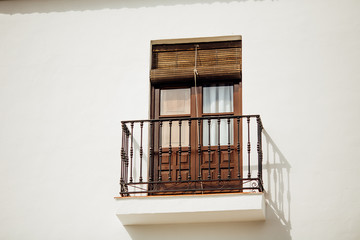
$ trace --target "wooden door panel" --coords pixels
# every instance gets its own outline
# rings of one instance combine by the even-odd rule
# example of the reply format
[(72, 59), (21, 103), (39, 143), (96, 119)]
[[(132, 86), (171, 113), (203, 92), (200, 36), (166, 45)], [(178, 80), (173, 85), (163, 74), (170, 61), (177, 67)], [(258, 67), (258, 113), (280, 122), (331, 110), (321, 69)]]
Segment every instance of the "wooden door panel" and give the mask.
[[(171, 177), (171, 181), (177, 181), (179, 176), (179, 169), (181, 169), (181, 180), (188, 180), (189, 172), (189, 156), (186, 148), (184, 148), (184, 152), (181, 153), (181, 157), (179, 159), (179, 148), (174, 148), (176, 149), (172, 149), (171, 158), (169, 153), (167, 149), (162, 155), (161, 168), (160, 170), (163, 182), (164, 181), (169, 181), (169, 161), (171, 161), (170, 167)], [(160, 164), (159, 167), (160, 169)]]
[[(217, 180), (218, 179), (219, 167), (219, 155), (217, 150), (212, 150), (210, 154), (210, 172), (213, 171), (215, 172), (215, 175), (211, 175), (211, 179), (213, 180)], [(228, 172), (224, 176), (224, 171), (229, 169), (229, 155), (227, 151), (221, 149), (220, 154), (220, 167), (221, 179), (227, 180), (228, 176)], [(206, 149), (206, 151), (203, 151), (202, 156), (201, 172), (204, 180), (208, 179), (209, 171), (209, 154)], [(237, 172), (235, 175), (235, 171), (232, 169), (238, 169), (238, 162), (236, 157), (236, 153), (233, 149), (230, 152), (230, 166), (231, 174), (230, 178), (236, 178)]]

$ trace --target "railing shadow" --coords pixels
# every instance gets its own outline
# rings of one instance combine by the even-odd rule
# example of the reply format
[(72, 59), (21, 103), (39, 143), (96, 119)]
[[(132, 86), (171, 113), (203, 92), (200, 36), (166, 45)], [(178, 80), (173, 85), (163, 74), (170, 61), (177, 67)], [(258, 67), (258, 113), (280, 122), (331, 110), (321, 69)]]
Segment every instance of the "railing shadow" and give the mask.
[[(111, 9), (134, 8), (148, 7), (167, 6), (181, 5), (200, 4), (222, 3), (239, 2), (250, 1), (248, 0), (165, 0), (153, 0), (149, 1), (139, 0), (124, 1), (114, 0), (79, 0), (75, 1), (71, 0), (53, 1), (38, 1), (25, 0), (21, 1), (0, 1), (0, 13), (7, 14), (14, 14), (43, 13), (56, 12), (77, 11), (96, 10)], [(251, 0), (254, 1), (264, 1), (262, 0)]]
[(267, 131), (263, 128), (263, 136), (265, 137), (263, 143), (263, 150), (264, 154), (263, 157), (264, 181), (266, 192), (266, 198), (267, 206), (266, 210), (268, 215), (267, 217), (267, 221), (273, 221), (281, 225), (285, 238), (277, 238), (280, 239), (291, 239), (290, 235), (291, 225), (291, 202), (290, 179), (290, 172), (291, 166)]

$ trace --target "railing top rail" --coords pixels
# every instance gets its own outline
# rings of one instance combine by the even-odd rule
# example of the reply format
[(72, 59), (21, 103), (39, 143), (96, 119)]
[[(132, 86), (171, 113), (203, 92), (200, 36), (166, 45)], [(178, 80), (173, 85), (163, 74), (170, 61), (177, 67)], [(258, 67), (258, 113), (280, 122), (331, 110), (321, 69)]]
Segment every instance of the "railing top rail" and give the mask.
[(258, 118), (262, 126), (260, 115), (222, 115), (220, 116), (216, 116), (196, 117), (181, 117), (175, 118), (173, 117), (169, 118), (153, 119), (133, 120), (129, 120), (121, 121), (121, 124), (133, 123), (150, 122), (171, 121), (188, 120), (198, 120), (217, 119), (222, 119), (235, 118), (233, 119), (242, 118)]

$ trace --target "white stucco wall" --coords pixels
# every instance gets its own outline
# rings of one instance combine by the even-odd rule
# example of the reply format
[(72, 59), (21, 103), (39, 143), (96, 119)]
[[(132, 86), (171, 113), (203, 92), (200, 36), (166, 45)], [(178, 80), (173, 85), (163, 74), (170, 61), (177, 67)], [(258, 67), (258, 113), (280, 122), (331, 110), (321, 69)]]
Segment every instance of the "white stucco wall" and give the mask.
[[(147, 1), (84, 0), (78, 1), (28, 1), (0, 1), (0, 239), (255, 239), (359, 239), (360, 205), (359, 183), (360, 109), (360, 70), (358, 62), (360, 58), (360, 2), (356, 0), (248, 1), (205, 0)], [(117, 205), (113, 198), (118, 193), (120, 137), (120, 120), (148, 118), (149, 92), (148, 76), (151, 39), (217, 36), (234, 34), (243, 36), (243, 114), (261, 114), (265, 129), (264, 138), (264, 164), (267, 188), (267, 221), (251, 223), (221, 223), (123, 227), (115, 215)]]

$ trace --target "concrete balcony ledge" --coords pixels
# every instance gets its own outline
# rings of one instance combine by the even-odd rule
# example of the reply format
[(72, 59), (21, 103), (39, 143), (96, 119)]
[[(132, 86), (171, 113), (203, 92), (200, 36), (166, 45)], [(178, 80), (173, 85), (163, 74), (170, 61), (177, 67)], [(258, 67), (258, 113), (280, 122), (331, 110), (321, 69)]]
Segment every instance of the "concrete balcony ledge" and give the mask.
[(161, 196), (131, 197), (116, 198), (118, 209), (116, 214), (123, 225), (140, 225), (163, 224), (190, 223), (223, 222), (258, 221), (265, 221), (265, 204), (264, 193), (240, 193), (238, 194), (220, 194), (198, 195)]

